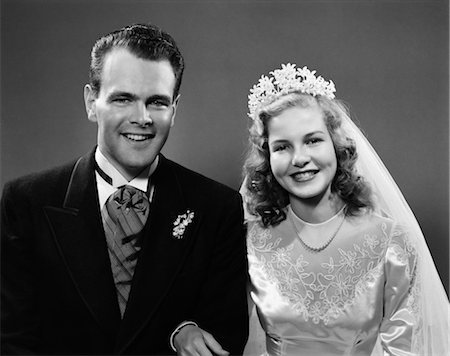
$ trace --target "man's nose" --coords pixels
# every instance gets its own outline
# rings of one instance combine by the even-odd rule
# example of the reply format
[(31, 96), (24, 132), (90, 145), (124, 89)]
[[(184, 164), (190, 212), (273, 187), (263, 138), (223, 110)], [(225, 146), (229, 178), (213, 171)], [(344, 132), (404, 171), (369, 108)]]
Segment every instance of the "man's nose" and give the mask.
[(137, 123), (142, 126), (147, 126), (152, 124), (153, 122), (151, 111), (148, 106), (144, 105), (146, 104), (140, 104), (133, 121)]

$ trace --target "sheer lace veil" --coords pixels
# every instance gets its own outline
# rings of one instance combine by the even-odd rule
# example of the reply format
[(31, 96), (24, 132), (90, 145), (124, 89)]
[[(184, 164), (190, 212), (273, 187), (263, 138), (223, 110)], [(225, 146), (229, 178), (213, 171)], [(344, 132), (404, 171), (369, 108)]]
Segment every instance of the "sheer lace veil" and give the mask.
[[(356, 126), (346, 114), (342, 119), (342, 128), (347, 135), (355, 141), (358, 157), (356, 164), (359, 174), (363, 176), (373, 189), (375, 198), (375, 210), (379, 213), (390, 217), (406, 228), (411, 241), (411, 245), (417, 250), (418, 262), (416, 268), (416, 276), (417, 280), (412, 295), (412, 307), (417, 325), (412, 337), (413, 351), (419, 355), (449, 355), (449, 344), (450, 338), (449, 329), (450, 309), (448, 299), (423, 234), (414, 215), (397, 185), (381, 160), (371, 145), (357, 126)], [(244, 200), (248, 199), (244, 181), (240, 191)], [(372, 354), (383, 354), (379, 343)], [(252, 219), (256, 218), (246, 211), (246, 219)]]
[(390, 217), (407, 228), (412, 245), (417, 250), (418, 260), (416, 275), (417, 281), (416, 285), (417, 289), (413, 291), (417, 303), (414, 308), (417, 325), (412, 342), (414, 351), (419, 355), (449, 355), (449, 343), (450, 337), (449, 330), (450, 310), (447, 296), (422, 232), (414, 215), (400, 190), (387, 169), (371, 145), (356, 125), (347, 117), (343, 117), (342, 128), (355, 142), (358, 155), (356, 166), (358, 171), (372, 187), (376, 199), (375, 206), (380, 213)]

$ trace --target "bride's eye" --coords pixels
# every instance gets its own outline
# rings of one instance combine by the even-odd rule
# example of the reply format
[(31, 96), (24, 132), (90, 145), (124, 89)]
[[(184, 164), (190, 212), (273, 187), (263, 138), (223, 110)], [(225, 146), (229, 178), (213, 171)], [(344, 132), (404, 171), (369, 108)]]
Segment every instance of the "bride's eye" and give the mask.
[(318, 137), (313, 137), (309, 139), (306, 142), (306, 144), (311, 145), (313, 145), (323, 141), (324, 140)]
[(285, 144), (282, 144), (278, 145), (274, 147), (273, 148), (273, 152), (277, 152), (286, 150), (287, 149), (287, 145)]

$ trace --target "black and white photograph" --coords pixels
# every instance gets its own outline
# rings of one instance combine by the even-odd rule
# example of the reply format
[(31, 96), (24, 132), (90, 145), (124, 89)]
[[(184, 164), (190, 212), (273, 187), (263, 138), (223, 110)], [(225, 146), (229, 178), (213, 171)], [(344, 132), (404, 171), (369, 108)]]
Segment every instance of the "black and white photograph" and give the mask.
[(181, 356), (448, 355), (450, 351), (449, 260), (449, 2), (445, 0), (0, 0), (1, 84), (0, 158), (1, 220), (1, 355), (176, 355)]

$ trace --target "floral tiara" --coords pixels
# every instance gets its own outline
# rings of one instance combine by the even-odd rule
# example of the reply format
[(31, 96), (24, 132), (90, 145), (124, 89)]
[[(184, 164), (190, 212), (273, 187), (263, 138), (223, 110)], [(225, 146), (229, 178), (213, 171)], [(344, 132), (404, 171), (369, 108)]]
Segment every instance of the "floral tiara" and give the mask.
[(319, 76), (315, 76), (316, 71), (311, 71), (305, 66), (302, 68), (296, 68), (296, 64), (289, 64), (282, 64), (281, 68), (270, 72), (271, 76), (269, 77), (262, 75), (257, 84), (253, 86), (248, 97), (249, 116), (252, 117), (262, 103), (271, 97), (275, 98), (293, 91), (298, 91), (315, 96), (320, 95), (328, 97), (330, 99), (334, 99), (336, 90), (333, 81), (325, 81), (323, 77)]

